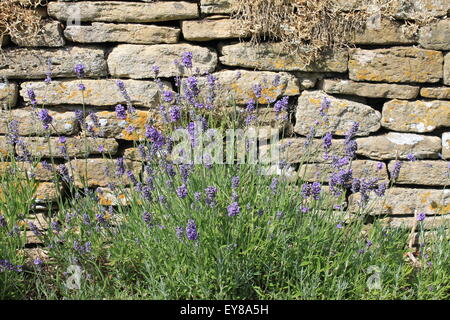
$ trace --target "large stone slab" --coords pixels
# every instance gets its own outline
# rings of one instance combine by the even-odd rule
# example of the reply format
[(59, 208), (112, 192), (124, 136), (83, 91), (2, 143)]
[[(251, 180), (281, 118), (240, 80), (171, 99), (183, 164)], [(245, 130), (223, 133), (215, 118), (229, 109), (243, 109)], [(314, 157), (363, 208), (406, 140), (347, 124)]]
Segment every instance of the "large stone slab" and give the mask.
[[(9, 174), (23, 174), (29, 177), (29, 178), (33, 178), (37, 181), (52, 181), (54, 177), (52, 170), (48, 170), (41, 162), (36, 163), (32, 163), (21, 161), (17, 161), (13, 163), (11, 162), (0, 162), (0, 175)], [(53, 168), (51, 164), (48, 165)]]
[(58, 187), (55, 183), (49, 182), (42, 182), (37, 185), (37, 188), (34, 195), (34, 199), (36, 204), (45, 204), (49, 202), (56, 202), (60, 196), (63, 189), (60, 183)]
[(355, 101), (333, 97), (321, 91), (304, 91), (299, 98), (296, 113), (296, 124), (293, 131), (302, 135), (308, 135), (311, 127), (317, 119), (319, 122), (321, 118), (320, 112), (322, 100), (327, 97), (331, 102), (331, 107), (327, 110), (328, 120), (327, 126), (321, 124), (316, 129), (316, 136), (320, 136), (329, 131), (336, 135), (345, 135), (352, 126), (354, 122), (358, 122), (360, 125), (357, 135), (361, 136), (368, 135), (372, 132), (377, 131), (380, 127), (381, 114), (377, 111), (369, 106)]
[(0, 160), (2, 157), (6, 157), (10, 152), (11, 150), (12, 152), (14, 148), (7, 143), (8, 141), (6, 137), (4, 136), (0, 136)]
[(172, 43), (177, 43), (180, 35), (180, 29), (176, 28), (152, 25), (132, 24), (119, 24), (94, 22), (89, 26), (79, 25), (69, 26), (63, 31), (66, 38), (74, 42), (85, 43), (97, 43), (112, 42), (136, 44), (149, 44)]
[(325, 79), (323, 82), (322, 89), (326, 92), (332, 94), (338, 94), (353, 95), (372, 98), (413, 99), (418, 96), (420, 88), (416, 86), (392, 84), (380, 83), (367, 83), (348, 80), (339, 80)]
[(450, 8), (450, 3), (446, 0), (401, 0), (395, 4), (397, 8), (395, 14), (395, 18), (399, 19), (410, 20), (414, 20), (426, 17), (440, 17), (448, 15)]
[[(69, 169), (74, 180), (75, 185), (80, 188), (84, 186), (85, 181), (88, 187), (105, 187), (111, 184), (115, 184), (117, 186), (125, 186), (130, 184), (131, 182), (125, 173), (123, 176), (118, 176), (116, 172), (116, 161), (112, 159), (87, 159), (87, 161), (83, 159), (70, 161), (68, 167), (73, 169)], [(141, 168), (141, 163), (124, 160), (126, 170), (130, 170), (137, 176), (139, 175)]]
[(421, 88), (420, 93), (421, 96), (426, 98), (435, 99), (441, 99), (450, 100), (450, 87), (430, 87), (428, 88)]
[(422, 47), (427, 49), (442, 50), (450, 50), (450, 19), (445, 19), (432, 24), (421, 28), (419, 34), (419, 43)]
[(208, 41), (222, 39), (227, 39), (238, 38), (246, 36), (246, 33), (238, 28), (237, 22), (231, 19), (203, 19), (205, 20), (184, 21), (181, 23), (183, 35), (184, 39), (191, 41)]
[(4, 109), (15, 107), (17, 102), (18, 94), (18, 85), (15, 83), (10, 83), (12, 82), (5, 83), (1, 82), (0, 85), (0, 107), (4, 107)]
[(442, 53), (438, 51), (428, 50), (412, 47), (393, 47), (388, 49), (377, 49), (373, 50), (353, 49), (350, 52), (349, 67), (349, 73), (350, 79), (357, 81), (381, 81), (397, 83), (402, 82), (434, 83), (439, 82), (442, 77), (442, 70), (443, 58)]
[(438, 159), (441, 148), (441, 139), (438, 137), (420, 135), (408, 133), (401, 133), (391, 132), (384, 135), (356, 139), (358, 146), (357, 154), (373, 159), (379, 160), (400, 159), (406, 159), (410, 153), (418, 159)]
[[(419, 213), (424, 213), (428, 215), (445, 214), (450, 213), (450, 190), (425, 189), (409, 188), (403, 188), (395, 187), (387, 190), (385, 197), (378, 197), (372, 194), (370, 198), (369, 207), (372, 215), (414, 215), (416, 211)], [(349, 212), (358, 212), (359, 208), (360, 194), (358, 193), (350, 196), (349, 201)]]
[(450, 159), (450, 132), (446, 132), (442, 134), (442, 155), (443, 159)]
[(52, 1), (48, 5), (48, 14), (52, 17), (64, 22), (69, 21), (77, 15), (80, 21), (117, 22), (125, 22), (129, 23), (134, 22), (156, 22), (197, 18), (199, 14), (197, 4), (183, 1), (160, 1), (151, 3), (106, 1), (84, 1), (80, 3), (69, 3)]
[[(233, 102), (240, 105), (247, 104), (251, 98), (262, 104), (268, 104), (270, 100), (271, 102), (284, 96), (294, 96), (300, 94), (300, 86), (299, 79), (289, 73), (283, 72), (278, 72), (235, 70), (226, 70), (212, 74), (217, 79), (216, 100), (216, 104), (220, 106), (231, 106)], [(202, 96), (206, 98), (209, 88), (206, 76), (198, 79), (199, 87), (203, 89)], [(262, 89), (260, 98), (255, 97), (254, 88), (257, 85), (261, 85)]]
[(161, 128), (163, 124), (162, 118), (159, 109), (152, 109), (148, 111), (137, 110), (133, 116), (128, 115), (127, 119), (119, 119), (115, 112), (103, 111), (95, 113), (99, 122), (99, 127), (95, 126), (91, 118), (88, 116), (86, 120), (87, 125), (93, 127), (93, 130), (97, 136), (108, 138), (113, 138), (133, 141), (145, 139), (146, 124), (153, 123), (156, 127)]
[(5, 49), (0, 56), (0, 77), (27, 79), (44, 79), (48, 70), (48, 59), (52, 60), (52, 77), (75, 77), (74, 67), (80, 63), (84, 63), (86, 77), (99, 77), (107, 75), (107, 71), (106, 62), (104, 56), (104, 50), (91, 48), (77, 47), (67, 47), (59, 49), (39, 49), (15, 48)]
[(435, 100), (431, 101), (415, 101), (393, 100), (384, 104), (382, 114), (381, 125), (386, 128), (397, 131), (406, 132), (416, 132), (420, 133), (427, 132), (431, 132), (438, 128), (443, 127), (450, 126), (450, 101)]
[[(423, 222), (418, 222), (416, 217), (391, 217), (383, 219), (381, 223), (384, 223), (390, 227), (399, 228), (405, 228), (411, 230), (415, 225), (417, 230), (421, 230), (419, 229), (428, 230), (436, 229), (440, 227), (450, 228), (450, 215), (445, 215), (443, 216), (434, 216), (426, 217)], [(430, 232), (425, 233), (425, 237), (429, 238), (432, 235), (429, 235)], [(436, 235), (433, 236), (436, 237)]]
[[(407, 161), (403, 162), (398, 177), (395, 181), (396, 184), (410, 184), (432, 186), (446, 186), (450, 185), (450, 170), (448, 161), (437, 161), (421, 160), (419, 161)], [(391, 161), (388, 167), (391, 173), (393, 169), (396, 161)]]
[(362, 45), (392, 45), (413, 44), (417, 42), (417, 38), (413, 35), (409, 35), (404, 31), (400, 22), (390, 19), (384, 18), (374, 23), (368, 23), (365, 27), (354, 34), (349, 35), (349, 39), (348, 40), (352, 43)]
[(38, 116), (39, 109), (33, 109), (29, 107), (29, 108), (14, 109), (10, 111), (0, 111), (0, 134), (8, 134), (8, 126), (12, 120), (16, 120), (18, 124), (18, 133), (22, 136), (38, 136), (47, 135), (48, 133), (67, 136), (73, 135), (78, 132), (78, 127), (74, 112), (69, 112), (49, 111), (50, 116), (53, 118), (52, 124), (48, 130), (44, 129), (43, 125)]
[[(36, 157), (51, 158), (49, 157), (60, 158), (64, 158), (65, 154), (62, 152), (61, 147), (65, 146), (68, 157), (79, 157), (79, 158), (91, 155), (97, 155), (102, 154), (98, 147), (103, 146), (103, 153), (112, 155), (116, 154), (118, 149), (118, 144), (115, 139), (96, 138), (70, 137), (66, 138), (66, 143), (64, 144), (59, 142), (59, 138), (55, 137), (45, 138), (47, 137), (27, 137), (22, 138), (28, 150), (32, 156)], [(22, 149), (16, 146), (16, 152), (20, 155), (24, 154)]]
[(175, 65), (174, 61), (177, 60), (181, 62), (182, 54), (190, 51), (193, 55), (192, 63), (194, 69), (198, 67), (201, 73), (213, 72), (217, 65), (217, 53), (210, 49), (203, 47), (186, 44), (173, 44), (169, 45), (165, 44), (157, 45), (134, 45), (122, 44), (113, 49), (108, 58), (108, 65), (110, 72), (113, 77), (121, 77), (137, 79), (154, 78), (155, 74), (151, 67), (158, 66), (160, 69), (159, 75), (162, 77), (173, 77), (179, 75), (189, 74), (188, 69)]
[(233, 0), (201, 0), (200, 3), (201, 12), (204, 14), (228, 14), (232, 13), (233, 5)]
[(60, 47), (64, 46), (66, 42), (64, 38), (60, 22), (56, 21), (51, 21), (46, 23), (45, 23), (40, 31), (37, 35), (32, 37), (28, 37), (17, 34), (11, 37), (12, 42), (20, 46), (25, 47)]
[(443, 80), (444, 84), (450, 86), (450, 53), (448, 53), (445, 55), (444, 64), (444, 78)]
[[(116, 83), (116, 80), (90, 80), (86, 79), (82, 81), (87, 90), (82, 91), (79, 90), (80, 81), (76, 80), (60, 81), (53, 81), (49, 84), (42, 82), (26, 82), (22, 83), (20, 93), (24, 100), (30, 102), (27, 92), (29, 88), (33, 89), (35, 93), (37, 102), (40, 104), (45, 102), (46, 105), (59, 105), (63, 104), (78, 105), (86, 104), (92, 106), (112, 106), (126, 103), (126, 100), (121, 93)], [(158, 105), (160, 95), (158, 89), (158, 85), (153, 81), (123, 80), (124, 84), (133, 104), (137, 106), (145, 106), (149, 107)], [(172, 89), (170, 83), (163, 81), (163, 89), (166, 90)]]
[(324, 56), (321, 60), (306, 66), (301, 62), (301, 53), (295, 54), (287, 50), (277, 43), (262, 43), (259, 45), (255, 45), (248, 43), (236, 43), (238, 44), (222, 45), (220, 49), (221, 53), (220, 61), (225, 65), (249, 68), (260, 70), (279, 71), (296, 71), (319, 72), (347, 72), (348, 55), (346, 50), (330, 53)]
[[(367, 179), (376, 178), (380, 181), (385, 181), (386, 183), (388, 179), (388, 175), (385, 163), (369, 160), (354, 160), (351, 164), (353, 175), (354, 178), (363, 179)], [(320, 181), (328, 181), (330, 174), (336, 172), (336, 169), (329, 164), (321, 163), (315, 163), (313, 164), (305, 164), (301, 165), (298, 172), (299, 178), (309, 182)], [(378, 167), (380, 164), (381, 168)]]
[[(324, 159), (324, 153), (323, 144), (321, 139), (312, 139), (307, 146), (308, 139), (304, 138), (287, 138), (279, 141), (278, 148), (279, 152), (279, 160), (285, 161), (289, 164), (304, 163), (304, 162), (313, 163), (321, 163), (330, 162), (330, 159)], [(335, 155), (341, 157), (345, 156), (344, 139), (335, 139), (333, 142), (329, 152), (330, 155)], [(269, 159), (274, 156), (271, 149), (276, 149), (276, 147), (270, 144), (260, 145), (259, 151), (261, 156)]]

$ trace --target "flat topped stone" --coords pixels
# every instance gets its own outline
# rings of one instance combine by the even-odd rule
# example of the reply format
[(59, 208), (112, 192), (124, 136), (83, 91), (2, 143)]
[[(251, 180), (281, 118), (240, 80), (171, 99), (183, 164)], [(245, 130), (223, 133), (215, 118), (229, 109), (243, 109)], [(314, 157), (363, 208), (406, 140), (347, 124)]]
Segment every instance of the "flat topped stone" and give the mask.
[(48, 5), (48, 15), (61, 21), (68, 21), (74, 18), (75, 13), (81, 21), (118, 22), (154, 22), (189, 19), (197, 18), (199, 15), (197, 4), (183, 1), (161, 1), (149, 3), (114, 1), (84, 1), (76, 3), (51, 1)]

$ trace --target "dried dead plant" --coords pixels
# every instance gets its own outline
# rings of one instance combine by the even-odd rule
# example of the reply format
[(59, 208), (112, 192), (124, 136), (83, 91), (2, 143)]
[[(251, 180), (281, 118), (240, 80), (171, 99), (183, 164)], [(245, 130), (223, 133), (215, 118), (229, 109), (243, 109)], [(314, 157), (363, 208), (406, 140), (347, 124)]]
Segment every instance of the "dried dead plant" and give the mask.
[[(38, 35), (42, 27), (41, 23), (42, 17), (36, 9), (40, 6), (46, 5), (47, 0), (0, 0), (0, 38), (6, 35), (19, 37), (25, 40), (30, 39)], [(1, 42), (0, 44), (0, 50), (1, 48)]]
[[(255, 44), (267, 40), (280, 42), (284, 45), (286, 50), (301, 52), (299, 56), (303, 60), (304, 65), (308, 65), (319, 58), (327, 50), (346, 47), (352, 45), (351, 39), (354, 34), (363, 30), (367, 24), (382, 18), (393, 18), (400, 7), (405, 8), (411, 0), (371, 0), (361, 1), (349, 0), (345, 1), (339, 0), (233, 0), (234, 18), (236, 19), (240, 27), (253, 37), (251, 41)], [(429, 21), (428, 17), (420, 15), (425, 11), (417, 10), (417, 16), (415, 20), (404, 24), (409, 28), (404, 28), (405, 32), (414, 33), (417, 29), (417, 25)]]

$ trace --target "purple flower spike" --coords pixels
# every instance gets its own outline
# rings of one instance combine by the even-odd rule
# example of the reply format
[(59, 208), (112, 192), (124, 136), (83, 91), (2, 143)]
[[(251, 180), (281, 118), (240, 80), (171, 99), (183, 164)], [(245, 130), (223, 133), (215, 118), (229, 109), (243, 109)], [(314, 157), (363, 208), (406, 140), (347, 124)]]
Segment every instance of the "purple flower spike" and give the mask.
[(115, 107), (115, 111), (117, 116), (117, 118), (124, 120), (127, 118), (127, 115), (125, 107), (120, 104)]
[(77, 64), (74, 68), (74, 70), (78, 78), (84, 78), (85, 74), (85, 66), (82, 64)]
[(232, 204), (227, 207), (228, 216), (233, 217), (231, 216), (235, 216), (240, 213), (240, 207), (238, 203), (237, 202), (233, 202)]
[(51, 123), (52, 123), (53, 119), (49, 114), (47, 109), (41, 109), (38, 113), (39, 118), (41, 121), (43, 125), (44, 129), (48, 130)]
[(197, 228), (196, 224), (194, 220), (190, 219), (188, 222), (186, 229), (186, 235), (189, 240), (194, 241), (198, 240), (198, 235)]

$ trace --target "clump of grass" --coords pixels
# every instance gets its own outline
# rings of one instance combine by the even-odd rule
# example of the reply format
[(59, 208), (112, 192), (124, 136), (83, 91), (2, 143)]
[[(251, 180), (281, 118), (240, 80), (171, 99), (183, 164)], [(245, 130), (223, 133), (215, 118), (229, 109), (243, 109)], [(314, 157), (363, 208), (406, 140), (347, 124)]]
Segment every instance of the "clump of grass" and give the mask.
[[(37, 8), (46, 4), (47, 0), (2, 0), (0, 3), (0, 38), (6, 35), (8, 35), (26, 40), (36, 37), (39, 33), (42, 27), (41, 23), (42, 21), (42, 17), (35, 8)], [(0, 45), (0, 51), (1, 49), (1, 43)]]
[[(393, 19), (399, 8), (405, 8), (414, 7), (412, 1), (404, 0), (376, 0), (347, 2), (334, 0), (256, 0), (252, 1), (242, 0), (233, 0), (233, 6), (234, 12), (233, 16), (242, 29), (252, 36), (252, 43), (257, 43), (267, 40), (281, 42), (287, 50), (300, 52), (300, 62), (306, 66), (319, 59), (323, 53), (329, 50), (345, 48), (352, 45), (351, 39), (355, 33), (360, 32), (365, 28), (369, 19), (377, 16), (389, 19)], [(424, 10), (417, 10), (413, 21), (405, 22), (406, 28), (402, 28), (403, 32), (410, 34), (415, 32), (419, 26), (429, 22), (433, 18), (425, 15)]]

